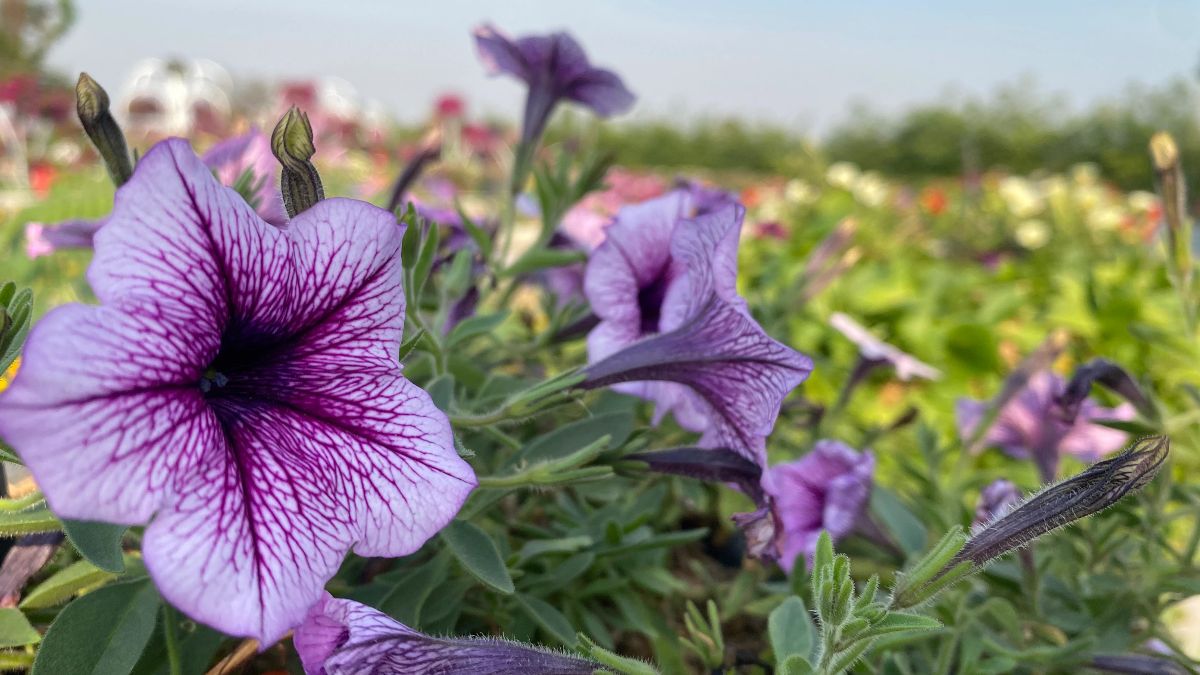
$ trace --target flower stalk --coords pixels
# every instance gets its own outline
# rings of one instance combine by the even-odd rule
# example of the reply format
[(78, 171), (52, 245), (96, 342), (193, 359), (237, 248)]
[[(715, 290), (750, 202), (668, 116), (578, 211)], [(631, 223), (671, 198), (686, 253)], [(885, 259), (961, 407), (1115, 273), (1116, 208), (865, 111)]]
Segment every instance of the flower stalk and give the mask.
[(114, 186), (120, 187), (132, 176), (133, 168), (124, 134), (110, 112), (110, 100), (106, 91), (85, 72), (80, 74), (76, 87), (76, 105), (78, 117), (86, 133), (103, 160)]

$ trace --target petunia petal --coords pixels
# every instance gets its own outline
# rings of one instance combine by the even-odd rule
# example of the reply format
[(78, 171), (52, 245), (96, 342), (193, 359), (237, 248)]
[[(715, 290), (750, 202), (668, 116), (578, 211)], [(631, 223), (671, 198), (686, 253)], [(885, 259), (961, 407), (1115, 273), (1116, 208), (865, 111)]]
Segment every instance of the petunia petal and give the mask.
[(495, 638), (437, 638), (422, 634), (369, 607), (353, 601), (332, 598), (328, 594), (310, 610), (306, 620), (296, 631), (294, 641), (307, 675), (364, 675), (380, 673), (401, 675), (589, 675), (601, 668), (600, 664), (573, 656)]
[(632, 108), (636, 98), (617, 74), (609, 70), (594, 68), (571, 80), (565, 92), (567, 98), (591, 108), (600, 117), (610, 117), (627, 112)]
[(685, 385), (708, 403), (714, 413), (701, 444), (707, 447), (728, 447), (765, 466), (765, 437), (771, 433), (782, 399), (812, 371), (811, 360), (768, 337), (758, 325), (735, 306), (721, 301), (713, 294), (709, 302), (686, 324), (674, 331), (644, 339), (588, 367), (584, 387), (593, 388), (631, 381), (661, 380)]
[(196, 324), (177, 324), (127, 315), (105, 307), (66, 305), (51, 311), (34, 328), (26, 345), (22, 366), (10, 387), (0, 397), (0, 435), (16, 448), (37, 479), (51, 507), (63, 517), (137, 524), (148, 520), (163, 499), (178, 487), (178, 477), (190, 473), (221, 439), (219, 425), (195, 384), (206, 360), (216, 353), (218, 336)]
[(516, 43), (493, 26), (486, 24), (477, 28), (473, 31), (479, 56), (490, 75), (507, 74), (529, 82), (532, 76), (530, 65)]
[(351, 547), (364, 556), (398, 556), (413, 552), (452, 518), (476, 482), (466, 462), (445, 452), (453, 443), (449, 426), (425, 393), (398, 376), (366, 372), (356, 377), (314, 357), (277, 376), (297, 379), (274, 400), (252, 405), (219, 402), (214, 405), (225, 432), (223, 453), (213, 455), (147, 529), (143, 548), (147, 566), (167, 598), (191, 616), (233, 634), (254, 635), (267, 645), (301, 621)]

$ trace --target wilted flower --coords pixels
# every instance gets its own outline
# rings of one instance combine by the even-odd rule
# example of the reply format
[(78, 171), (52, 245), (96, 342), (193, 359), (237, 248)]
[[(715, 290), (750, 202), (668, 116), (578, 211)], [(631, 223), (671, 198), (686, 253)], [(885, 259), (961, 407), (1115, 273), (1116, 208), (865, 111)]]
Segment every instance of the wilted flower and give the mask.
[[(1065, 381), (1048, 369), (1031, 374), (1026, 385), (1001, 407), (995, 420), (983, 437), (986, 444), (996, 446), (1015, 458), (1032, 458), (1038, 465), (1044, 480), (1050, 480), (1056, 473), (1059, 457), (1063, 453), (1074, 455), (1085, 461), (1094, 461), (1122, 447), (1126, 438), (1126, 432), (1096, 424), (1096, 420), (1130, 420), (1135, 416), (1132, 404), (1124, 403), (1115, 408), (1104, 408), (1090, 399), (1080, 402), (1077, 416), (1070, 422), (1064, 421), (1064, 414), (1058, 403), (1065, 390)], [(961, 398), (955, 408), (961, 439), (971, 439), (989, 407), (986, 402)]]
[(437, 638), (417, 632), (374, 609), (356, 602), (334, 598), (326, 594), (311, 609), (303, 624), (296, 629), (294, 643), (306, 673), (310, 675), (366, 675), (370, 673), (405, 675), (591, 675), (603, 666), (597, 663), (573, 656), (497, 638)]
[[(252, 206), (261, 218), (274, 225), (282, 227), (288, 221), (278, 189), (279, 167), (270, 151), (270, 141), (261, 131), (253, 130), (248, 133), (219, 142), (203, 155), (202, 161), (226, 186), (237, 186), (245, 190)], [(28, 223), (25, 232), (27, 256), (32, 259), (63, 249), (92, 248), (95, 234), (105, 224), (105, 219), (92, 220), (71, 220), (56, 224)]]
[(182, 139), (170, 139), (151, 148), (116, 197), (114, 211), (98, 234), (89, 280), (102, 306), (64, 305), (47, 314), (32, 330), (18, 376), (0, 398), (0, 435), (19, 452), (58, 516), (132, 525), (147, 524), (142, 549), (146, 566), (166, 599), (192, 617), (232, 635), (249, 635), (268, 645), (301, 621), (351, 548), (365, 557), (411, 554), (452, 518), (476, 483), (472, 470), (457, 454), (448, 420), (423, 391), (403, 379), (397, 357), (405, 316), (400, 249), (403, 232), (392, 214), (362, 202), (328, 198), (300, 214), (283, 230), (263, 222), (236, 193), (220, 185)]
[(849, 534), (866, 507), (872, 486), (874, 469), (874, 457), (870, 451), (858, 452), (836, 440), (821, 440), (816, 443), (810, 453), (798, 460), (772, 466), (762, 474), (762, 488), (769, 502), (776, 528), (774, 544), (779, 564), (789, 572), (801, 552), (811, 561), (820, 532), (827, 530), (835, 541)]
[(475, 28), (474, 34), (480, 57), (491, 75), (506, 74), (523, 80), (528, 86), (521, 141), (528, 143), (539, 137), (559, 101), (565, 99), (585, 105), (603, 118), (626, 112), (636, 100), (618, 76), (611, 71), (592, 66), (580, 45), (566, 32), (557, 32), (542, 36), (529, 36), (513, 39), (501, 33), (490, 24)]
[[(694, 190), (677, 190), (658, 199), (623, 209), (607, 230), (605, 243), (595, 250), (586, 267), (585, 290), (593, 311), (602, 321), (588, 336), (589, 363), (585, 387), (607, 386), (657, 402), (656, 422), (671, 412), (683, 428), (704, 433), (703, 447), (727, 447), (765, 465), (764, 441), (774, 425), (782, 399), (810, 373), (812, 361), (766, 335), (751, 316), (736, 290), (738, 236), (745, 210), (739, 205), (718, 199)], [(708, 212), (691, 218), (701, 204)]]
[(1015, 484), (1006, 479), (997, 479), (987, 485), (982, 491), (975, 510), (974, 525), (982, 526), (1003, 515), (1020, 503), (1021, 493)]
[(838, 312), (831, 315), (830, 324), (858, 347), (863, 358), (870, 361), (888, 362), (895, 368), (897, 376), (903, 381), (908, 381), (915, 377), (933, 380), (941, 377), (940, 371), (874, 336), (865, 328), (843, 313)]

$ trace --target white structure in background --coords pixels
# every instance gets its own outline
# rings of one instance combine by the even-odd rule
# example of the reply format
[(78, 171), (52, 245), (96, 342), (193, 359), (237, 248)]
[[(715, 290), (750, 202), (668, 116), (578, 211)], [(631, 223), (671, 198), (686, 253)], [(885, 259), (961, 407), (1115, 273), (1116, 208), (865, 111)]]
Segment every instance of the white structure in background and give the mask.
[(193, 130), (200, 116), (208, 114), (224, 117), (231, 113), (230, 92), (233, 86), (233, 80), (224, 68), (212, 61), (203, 59), (175, 61), (152, 58), (138, 62), (122, 88), (116, 113), (123, 124), (139, 132), (157, 135), (186, 135)]

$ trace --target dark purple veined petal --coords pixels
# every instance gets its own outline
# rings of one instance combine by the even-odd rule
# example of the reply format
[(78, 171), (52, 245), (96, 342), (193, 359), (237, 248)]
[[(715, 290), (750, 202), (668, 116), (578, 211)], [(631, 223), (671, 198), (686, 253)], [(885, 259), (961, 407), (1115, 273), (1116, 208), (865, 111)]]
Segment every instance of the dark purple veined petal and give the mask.
[(365, 556), (394, 556), (412, 553), (451, 519), (476, 483), (471, 468), (456, 454), (448, 421), (421, 390), (402, 378), (397, 358), (404, 316), (399, 227), (391, 214), (361, 202), (330, 198), (306, 210), (282, 230), (262, 221), (235, 192), (219, 184), (183, 141), (171, 139), (150, 150), (118, 193), (113, 214), (99, 234), (89, 278), (103, 306), (66, 305), (51, 312), (32, 330), (21, 371), (0, 398), (0, 434), (22, 455), (55, 512), (63, 517), (148, 525), (143, 544), (146, 565), (165, 597), (190, 616), (231, 634), (253, 636), (268, 645), (301, 621), (350, 548)]
[(783, 398), (812, 372), (811, 360), (768, 337), (755, 322), (738, 308), (720, 300), (714, 294), (689, 322), (674, 331), (654, 336), (635, 343), (585, 369), (586, 379), (580, 387), (597, 388), (624, 382), (665, 381), (684, 385), (710, 406), (712, 418), (700, 445), (711, 447), (728, 447), (752, 462), (765, 465), (765, 438), (772, 430)]
[(310, 610), (304, 623), (295, 630), (294, 641), (307, 675), (590, 675), (602, 666), (598, 663), (553, 651), (495, 638), (436, 638), (418, 632), (367, 606), (348, 600), (335, 599), (327, 595)]

